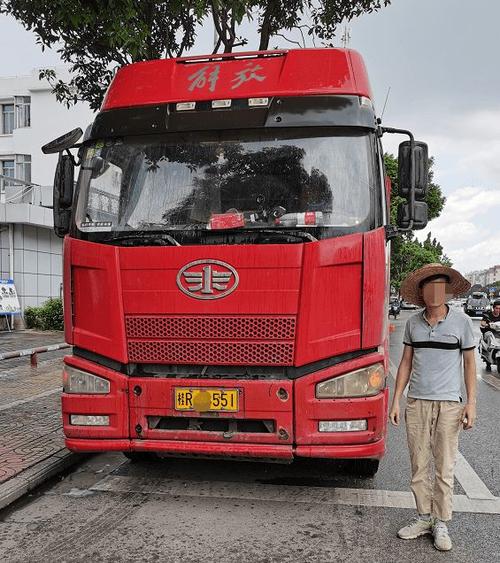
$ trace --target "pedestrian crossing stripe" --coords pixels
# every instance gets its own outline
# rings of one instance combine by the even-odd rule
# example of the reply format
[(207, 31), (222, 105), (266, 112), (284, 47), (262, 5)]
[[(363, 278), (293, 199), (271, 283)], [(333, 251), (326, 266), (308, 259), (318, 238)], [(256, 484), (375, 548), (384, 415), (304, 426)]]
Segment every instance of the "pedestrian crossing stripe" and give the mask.
[[(174, 497), (185, 497), (227, 499), (233, 500), (313, 504), (326, 505), (342, 505), (362, 507), (377, 507), (407, 509), (416, 509), (413, 496), (410, 492), (346, 488), (333, 488), (302, 486), (272, 485), (251, 483), (200, 481), (190, 481), (187, 487), (185, 480), (169, 479), (159, 479), (131, 476), (115, 476), (111, 475), (104, 478), (89, 489), (94, 492), (117, 493), (129, 494), (134, 493), (150, 494)], [(489, 514), (500, 514), (500, 499), (495, 497), (487, 500), (472, 499), (464, 495), (454, 495), (453, 500), (454, 512), (467, 512)]]

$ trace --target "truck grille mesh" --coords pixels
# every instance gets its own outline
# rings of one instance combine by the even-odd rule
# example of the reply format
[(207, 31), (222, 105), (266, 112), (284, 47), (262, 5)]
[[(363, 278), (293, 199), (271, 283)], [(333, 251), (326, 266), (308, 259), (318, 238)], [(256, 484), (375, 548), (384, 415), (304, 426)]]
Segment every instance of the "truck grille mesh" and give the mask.
[(293, 361), (296, 321), (294, 317), (190, 317), (186, 316), (156, 317), (128, 316), (126, 322), (129, 362), (145, 363), (192, 364), (217, 365), (292, 365)]
[(233, 339), (238, 340), (247, 339), (284, 340), (295, 339), (295, 317), (186, 317), (178, 316), (176, 317), (126, 317), (126, 323), (127, 337), (132, 338), (139, 338), (204, 339)]

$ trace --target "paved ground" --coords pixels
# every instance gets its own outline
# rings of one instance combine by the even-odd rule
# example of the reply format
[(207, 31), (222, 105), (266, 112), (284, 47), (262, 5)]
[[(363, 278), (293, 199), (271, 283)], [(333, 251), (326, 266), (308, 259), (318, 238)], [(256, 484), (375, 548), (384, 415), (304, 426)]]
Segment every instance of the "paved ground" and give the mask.
[[(0, 513), (0, 560), (8, 562), (125, 562), (146, 561), (185, 562), (214, 561), (244, 563), (325, 562), (424, 563), (499, 562), (500, 488), (498, 424), (500, 400), (500, 382), (495, 371), (488, 375), (478, 361), (479, 418), (476, 429), (461, 434), (455, 489), (455, 513), (451, 529), (454, 545), (452, 553), (440, 553), (435, 550), (429, 537), (405, 542), (396, 538), (396, 530), (415, 513), (408, 490), (409, 466), (403, 426), (389, 429), (388, 452), (375, 478), (362, 480), (352, 473), (346, 463), (313, 461), (284, 466), (271, 464), (180, 459), (131, 464), (119, 452), (88, 457), (78, 468), (34, 491), (31, 497), (22, 499)], [(402, 329), (407, 315), (406, 311), (396, 323), (396, 330), (391, 336), (391, 361), (397, 365), (401, 352)], [(478, 321), (474, 321), (476, 336), (479, 336)]]
[[(37, 368), (31, 368), (29, 357), (0, 361), (0, 508), (5, 506), (27, 491), (32, 489), (49, 477), (67, 466), (74, 458), (64, 447), (61, 425), (60, 403), (61, 377), (61, 360), (55, 356), (61, 356), (64, 351), (39, 354), (39, 364)], [(0, 334), (0, 351), (4, 352), (41, 346), (65, 341), (61, 332), (18, 331)]]

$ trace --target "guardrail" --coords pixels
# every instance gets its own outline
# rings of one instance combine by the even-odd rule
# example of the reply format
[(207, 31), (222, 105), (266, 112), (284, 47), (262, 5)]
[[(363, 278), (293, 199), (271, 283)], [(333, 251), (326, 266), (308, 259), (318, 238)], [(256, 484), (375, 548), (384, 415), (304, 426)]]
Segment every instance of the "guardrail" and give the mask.
[(64, 343), (60, 343), (43, 347), (39, 347), (28, 349), (8, 352), (4, 353), (0, 353), (0, 361), (3, 360), (18, 358), (28, 356), (30, 356), (30, 363), (31, 367), (38, 367), (38, 354), (62, 349), (66, 349), (71, 347), (71, 345)]

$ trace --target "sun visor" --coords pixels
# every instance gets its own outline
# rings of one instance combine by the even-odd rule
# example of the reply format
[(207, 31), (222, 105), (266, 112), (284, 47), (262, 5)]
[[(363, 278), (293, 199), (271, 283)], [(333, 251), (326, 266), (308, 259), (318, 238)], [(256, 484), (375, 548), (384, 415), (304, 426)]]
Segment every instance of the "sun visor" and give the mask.
[(376, 128), (375, 114), (370, 101), (359, 96), (336, 96), (280, 97), (270, 99), (267, 107), (251, 107), (247, 99), (232, 100), (229, 107), (214, 109), (211, 101), (197, 102), (193, 104), (193, 109), (179, 111), (176, 104), (169, 104), (108, 110), (98, 114), (92, 127), (90, 138), (95, 139), (185, 131), (223, 130), (286, 127), (312, 127), (325, 126)]

